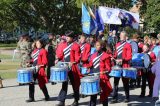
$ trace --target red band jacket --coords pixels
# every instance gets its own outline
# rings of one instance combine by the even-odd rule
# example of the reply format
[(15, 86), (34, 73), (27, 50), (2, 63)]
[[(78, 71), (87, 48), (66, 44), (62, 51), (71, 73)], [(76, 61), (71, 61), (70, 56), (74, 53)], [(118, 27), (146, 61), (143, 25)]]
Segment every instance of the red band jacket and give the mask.
[[(132, 48), (130, 44), (126, 42), (123, 48), (122, 53), (122, 66), (123, 68), (127, 68), (130, 67), (130, 62), (132, 58)], [(114, 55), (114, 58), (117, 58), (118, 53), (117, 52), (117, 48)], [(122, 43), (120, 42), (116, 44), (116, 48)]]
[[(100, 101), (102, 102), (109, 96), (112, 91), (112, 87), (110, 83), (109, 78), (107, 74), (100, 74), (100, 85), (102, 89), (102, 93), (100, 95)], [(110, 72), (111, 70), (111, 59), (109, 55), (110, 54), (108, 54), (105, 52), (104, 51), (100, 58), (99, 65), (99, 69), (100, 67), (99, 71), (102, 72), (106, 71)], [(90, 67), (93, 67), (93, 60), (98, 56), (98, 52), (97, 52), (95, 53), (91, 56), (91, 58), (89, 64)]]
[[(42, 48), (43, 49), (40, 49), (38, 56), (37, 65), (43, 65), (45, 66), (41, 66), (39, 69), (38, 74), (38, 83), (41, 89), (45, 86), (44, 85), (48, 82), (47, 76), (45, 72), (45, 68), (48, 63), (47, 56), (47, 51), (46, 50)], [(38, 51), (38, 49), (35, 49), (32, 53), (32, 54)], [(33, 60), (32, 61), (33, 63)]]
[(81, 66), (86, 67), (87, 67), (89, 63), (89, 59), (91, 47), (92, 46), (88, 43), (84, 43), (86, 44), (80, 44), (81, 52), (81, 61), (83, 65)]
[[(80, 83), (80, 79), (81, 75), (80, 71), (78, 67), (78, 65), (80, 61), (80, 46), (75, 42), (74, 41), (70, 49), (70, 62), (76, 62), (72, 65), (71, 70), (73, 74), (74, 79), (74, 83), (73, 87), (75, 90), (79, 90)], [(64, 54), (63, 50), (66, 48), (67, 48), (68, 45), (67, 42), (61, 44), (57, 47), (60, 47), (60, 49), (55, 51), (58, 51), (56, 52), (56, 56), (57, 56), (59, 60), (63, 61), (64, 59)], [(57, 52), (60, 51), (62, 52)]]

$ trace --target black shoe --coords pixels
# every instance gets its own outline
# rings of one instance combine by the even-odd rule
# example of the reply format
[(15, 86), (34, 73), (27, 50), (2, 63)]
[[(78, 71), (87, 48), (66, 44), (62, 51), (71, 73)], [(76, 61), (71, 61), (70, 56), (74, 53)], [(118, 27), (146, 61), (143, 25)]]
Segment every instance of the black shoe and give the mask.
[(153, 96), (152, 101), (156, 102), (156, 101), (160, 99), (158, 97), (154, 97)]
[(51, 85), (56, 85), (56, 83), (55, 82), (51, 82)]
[(140, 88), (142, 86), (139, 84), (135, 86), (138, 88)]
[(140, 95), (139, 98), (144, 98), (146, 96), (144, 95)]
[(114, 103), (118, 103), (118, 100), (116, 99), (112, 99), (110, 103), (113, 104)]
[(74, 101), (70, 106), (78, 106), (78, 101)]
[(57, 103), (56, 106), (65, 106), (64, 102), (59, 101), (58, 105)]
[(35, 100), (33, 99), (28, 99), (30, 100), (26, 100), (26, 102), (35, 102)]
[(125, 99), (124, 102), (127, 103), (129, 102), (129, 99)]
[(23, 86), (25, 84), (19, 83), (19, 86)]
[(81, 94), (80, 97), (83, 98), (87, 97), (87, 95), (85, 95)]
[(135, 85), (130, 85), (130, 88), (135, 88)]
[(49, 95), (47, 98), (46, 96), (44, 100), (46, 101), (49, 101), (50, 99)]
[(147, 95), (147, 97), (152, 97), (152, 94), (148, 94), (150, 95)]

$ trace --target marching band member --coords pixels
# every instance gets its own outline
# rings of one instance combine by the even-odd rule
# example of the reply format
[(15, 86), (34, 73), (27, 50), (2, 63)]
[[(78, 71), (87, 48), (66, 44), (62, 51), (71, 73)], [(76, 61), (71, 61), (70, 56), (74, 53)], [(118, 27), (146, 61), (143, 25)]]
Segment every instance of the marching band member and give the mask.
[(82, 67), (87, 67), (89, 63), (89, 58), (90, 54), (91, 46), (90, 44), (86, 42), (86, 36), (85, 35), (81, 35), (80, 38), (80, 45), (81, 53), (81, 57)]
[(56, 52), (56, 58), (59, 59), (64, 60), (62, 59), (63, 55), (63, 50), (65, 49), (66, 41), (66, 36), (63, 35), (61, 38), (61, 40), (59, 44), (57, 45)]
[(156, 41), (156, 39), (155, 38), (151, 38), (152, 44), (150, 49), (151, 51), (157, 46)]
[[(37, 40), (36, 43), (36, 49), (33, 51), (31, 57), (32, 55), (32, 63), (34, 67), (35, 65), (36, 69), (36, 70), (33, 75), (34, 79), (34, 81), (37, 79), (38, 79), (38, 84), (43, 93), (45, 97), (45, 100), (48, 101), (50, 99), (46, 85), (46, 84), (48, 81), (45, 71), (45, 68), (48, 62), (47, 57), (47, 52), (44, 48), (43, 41), (41, 40)], [(29, 85), (29, 100), (26, 101), (29, 102), (34, 102), (35, 100), (34, 98), (35, 86), (34, 82), (32, 82)]]
[[(121, 68), (126, 68), (130, 67), (130, 61), (132, 58), (132, 49), (130, 44), (126, 42), (126, 38), (127, 34), (125, 31), (122, 31), (120, 34), (120, 43), (119, 41), (116, 45), (116, 50), (114, 56), (115, 59), (116, 57), (116, 63), (120, 64), (123, 67)], [(117, 102), (118, 98), (118, 87), (120, 78), (116, 78), (115, 76), (114, 81), (114, 87), (113, 94), (113, 98), (111, 102), (112, 103), (117, 103), (118, 101)], [(129, 102), (129, 78), (126, 78), (122, 77), (123, 85), (125, 92), (126, 97), (125, 98), (124, 102)]]
[[(158, 100), (160, 87), (160, 68), (159, 70), (160, 64), (160, 51), (159, 53), (156, 60), (155, 64), (153, 65), (151, 69), (153, 74), (155, 74), (155, 77), (153, 89), (153, 96), (152, 96), (154, 101)], [(160, 99), (160, 98), (159, 97), (159, 99)]]
[[(134, 86), (140, 87), (141, 79), (141, 69), (138, 69), (137, 75), (137, 79), (131, 79), (130, 82), (130, 88), (136, 87)], [(143, 52), (142, 48), (143, 50), (143, 43), (139, 41), (139, 35), (137, 34), (133, 34), (132, 39), (132, 41), (136, 42), (138, 47), (138, 53), (142, 53)], [(137, 82), (137, 86), (136, 84)]]
[[(108, 71), (106, 72), (109, 73), (111, 69), (111, 59), (109, 55), (103, 50), (104, 46), (103, 42), (101, 41), (97, 41), (96, 44), (96, 48), (97, 52), (92, 55), (90, 61), (89, 65), (91, 69), (92, 68), (93, 68), (93, 72), (97, 72), (100, 71), (100, 80), (100, 84), (102, 91), (100, 95), (100, 101), (102, 102), (103, 106), (108, 106), (108, 97), (112, 91), (112, 89), (111, 84), (110, 84), (108, 75), (105, 73), (103, 73), (104, 72)], [(89, 106), (96, 106), (97, 96), (98, 95), (92, 95), (90, 99), (90, 101)], [(102, 73), (101, 75), (101, 71)]]
[[(78, 64), (80, 61), (80, 49), (79, 45), (75, 42), (74, 43), (73, 37), (74, 39), (74, 33), (71, 31), (70, 31), (66, 33), (66, 42), (64, 44), (60, 45), (59, 46), (64, 49), (63, 50), (61, 49), (62, 52), (55, 52), (58, 54), (56, 54), (58, 58), (55, 62), (56, 64), (59, 61), (64, 60), (64, 62), (69, 62), (69, 67), (71, 67), (71, 69), (68, 73), (69, 78), (71, 82), (74, 93), (74, 102), (70, 105), (73, 106), (77, 106), (78, 104), (79, 98), (79, 94), (80, 78), (81, 74), (79, 68), (78, 69)], [(58, 102), (57, 106), (64, 106), (68, 88), (68, 81), (64, 82), (63, 82), (61, 91), (60, 92), (58, 96), (58, 98), (59, 104)]]
[(92, 48), (93, 47), (94, 47), (96, 41), (96, 37), (92, 35), (91, 34), (89, 38), (89, 42)]
[(144, 42), (142, 43), (147, 44), (148, 43), (149, 37), (148, 36), (144, 36), (144, 40), (143, 38)]
[[(153, 90), (154, 76), (151, 71), (151, 65), (149, 68), (144, 70), (143, 72), (142, 70), (142, 82), (141, 91), (141, 95), (138, 97), (145, 97), (146, 83), (146, 79), (148, 81), (149, 89), (149, 95), (147, 96), (151, 97), (152, 95)], [(146, 43), (143, 47), (143, 53), (147, 53), (150, 57), (151, 61), (151, 63), (155, 62), (156, 57), (154, 53), (149, 51), (149, 45), (147, 44)]]

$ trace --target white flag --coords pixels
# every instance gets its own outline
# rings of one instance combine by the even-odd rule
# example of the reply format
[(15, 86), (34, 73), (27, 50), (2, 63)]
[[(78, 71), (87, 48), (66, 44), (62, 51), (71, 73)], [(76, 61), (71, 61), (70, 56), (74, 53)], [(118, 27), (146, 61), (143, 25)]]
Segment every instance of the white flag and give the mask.
[(99, 14), (102, 19), (104, 23), (108, 24), (112, 24), (121, 25), (122, 23), (120, 18), (119, 17), (120, 10), (119, 9), (104, 7), (105, 6), (100, 6), (98, 10)]

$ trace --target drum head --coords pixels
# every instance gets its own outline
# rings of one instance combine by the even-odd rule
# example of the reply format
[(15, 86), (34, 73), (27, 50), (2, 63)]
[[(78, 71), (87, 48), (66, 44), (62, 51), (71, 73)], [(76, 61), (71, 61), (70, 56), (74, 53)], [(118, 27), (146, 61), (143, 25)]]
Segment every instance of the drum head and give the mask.
[(97, 76), (85, 76), (87, 77), (83, 77), (81, 80), (81, 82), (93, 82), (99, 80), (99, 77)]
[(157, 57), (160, 50), (160, 46), (156, 46), (155, 48), (154, 46), (153, 52), (155, 53), (156, 57)]
[(24, 68), (18, 69), (18, 72), (28, 72), (26, 73), (31, 72), (36, 69), (34, 68), (36, 67), (30, 67), (28, 68)]
[(132, 47), (132, 54), (138, 53), (138, 44), (134, 41), (133, 41), (130, 43)]
[(53, 66), (49, 69), (51, 69), (51, 71), (67, 71), (69, 70), (65, 67), (57, 67)]
[(151, 63), (150, 56), (147, 54), (145, 54), (144, 57), (144, 67), (147, 68), (150, 66), (150, 61)]

